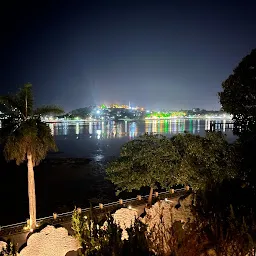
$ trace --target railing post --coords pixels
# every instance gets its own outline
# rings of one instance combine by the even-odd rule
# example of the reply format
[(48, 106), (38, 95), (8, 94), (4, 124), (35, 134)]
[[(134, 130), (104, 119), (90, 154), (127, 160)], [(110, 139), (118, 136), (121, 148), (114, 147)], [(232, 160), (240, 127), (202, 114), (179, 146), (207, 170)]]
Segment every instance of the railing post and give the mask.
[(56, 220), (58, 216), (56, 212), (54, 212), (53, 215), (54, 220)]
[(142, 199), (141, 195), (137, 195), (137, 199), (140, 200)]

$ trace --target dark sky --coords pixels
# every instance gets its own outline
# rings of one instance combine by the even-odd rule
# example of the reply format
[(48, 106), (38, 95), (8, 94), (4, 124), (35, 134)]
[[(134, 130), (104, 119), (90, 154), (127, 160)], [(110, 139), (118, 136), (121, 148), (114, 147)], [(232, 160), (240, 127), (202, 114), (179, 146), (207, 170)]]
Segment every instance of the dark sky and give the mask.
[(219, 109), (217, 93), (221, 87), (221, 82), (226, 79), (240, 60), (256, 46), (256, 4), (251, 1), (222, 1), (138, 0), (111, 0), (99, 1), (95, 0), (45, 1), (38, 0), (34, 2), (15, 0), (0, 2), (1, 22), (1, 66), (0, 74), (1, 94), (15, 91), (24, 83), (29, 82), (33, 84), (37, 104), (59, 104), (68, 110), (92, 104), (109, 103), (131, 103), (149, 108), (182, 109), (197, 107), (211, 109)]

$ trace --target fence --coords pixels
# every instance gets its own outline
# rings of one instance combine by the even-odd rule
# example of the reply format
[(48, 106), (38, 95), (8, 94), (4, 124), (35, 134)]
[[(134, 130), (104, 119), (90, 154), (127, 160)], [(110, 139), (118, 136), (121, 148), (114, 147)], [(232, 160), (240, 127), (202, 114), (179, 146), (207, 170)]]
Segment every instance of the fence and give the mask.
[[(138, 199), (138, 195), (136, 198), (133, 198), (122, 200), (122, 203), (120, 203), (120, 200), (113, 202), (105, 204), (99, 204), (98, 206), (94, 206), (93, 209), (96, 210), (101, 211), (103, 208), (107, 213), (107, 211), (111, 211), (109, 210), (114, 207), (127, 206), (125, 205), (137, 206), (145, 204), (147, 199), (149, 195), (144, 195), (146, 196), (139, 196), (142, 198)], [(73, 210), (68, 212), (62, 213), (55, 215), (58, 218), (54, 218), (54, 214), (51, 216), (49, 216), (37, 219), (37, 223), (49, 222), (53, 222), (53, 224), (60, 224), (66, 222), (70, 222), (72, 214), (73, 214)], [(23, 221), (25, 222), (21, 222), (13, 224), (2, 226), (0, 226), (0, 234), (1, 236), (24, 232), (23, 228), (27, 225), (27, 221)], [(184, 194), (184, 192), (190, 188), (187, 187), (185, 188), (177, 189), (173, 190), (173, 193), (167, 192), (160, 192), (156, 194), (154, 194), (154, 198), (155, 197), (163, 198), (167, 196), (172, 197), (176, 197), (180, 195)], [(92, 208), (83, 208), (82, 207), (81, 212), (85, 213), (89, 212)]]

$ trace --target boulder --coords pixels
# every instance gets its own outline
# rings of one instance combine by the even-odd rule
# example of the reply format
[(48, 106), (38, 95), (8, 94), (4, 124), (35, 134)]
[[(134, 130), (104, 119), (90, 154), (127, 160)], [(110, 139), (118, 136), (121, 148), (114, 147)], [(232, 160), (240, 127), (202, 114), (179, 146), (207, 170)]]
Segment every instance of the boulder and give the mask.
[(136, 210), (131, 208), (131, 209), (126, 208), (122, 208), (118, 210), (112, 215), (114, 219), (114, 222), (119, 225), (122, 230), (123, 230), (122, 235), (122, 240), (127, 239), (128, 239), (128, 234), (126, 230), (124, 229), (129, 228), (134, 224), (135, 220), (138, 216), (138, 214)]
[(77, 251), (81, 247), (76, 239), (68, 234), (68, 231), (62, 227), (56, 228), (53, 226), (47, 226), (39, 232), (33, 234), (28, 238), (27, 242), (27, 246), (22, 249), (19, 256), (36, 256), (34, 255), (41, 256), (62, 256), (66, 255), (69, 251)]

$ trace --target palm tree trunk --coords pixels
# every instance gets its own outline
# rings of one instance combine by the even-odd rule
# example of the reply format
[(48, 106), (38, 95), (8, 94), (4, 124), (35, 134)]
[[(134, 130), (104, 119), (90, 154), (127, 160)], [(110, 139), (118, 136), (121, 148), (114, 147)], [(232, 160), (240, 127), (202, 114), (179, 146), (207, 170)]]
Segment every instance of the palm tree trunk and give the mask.
[(32, 157), (31, 153), (28, 153), (27, 155), (27, 159), (28, 177), (28, 189), (29, 205), (30, 223), (30, 227), (31, 229), (35, 229), (36, 225), (36, 202), (35, 185), (34, 174)]
[(153, 191), (153, 187), (150, 187), (150, 192), (148, 200), (148, 205), (151, 206), (152, 204)]

